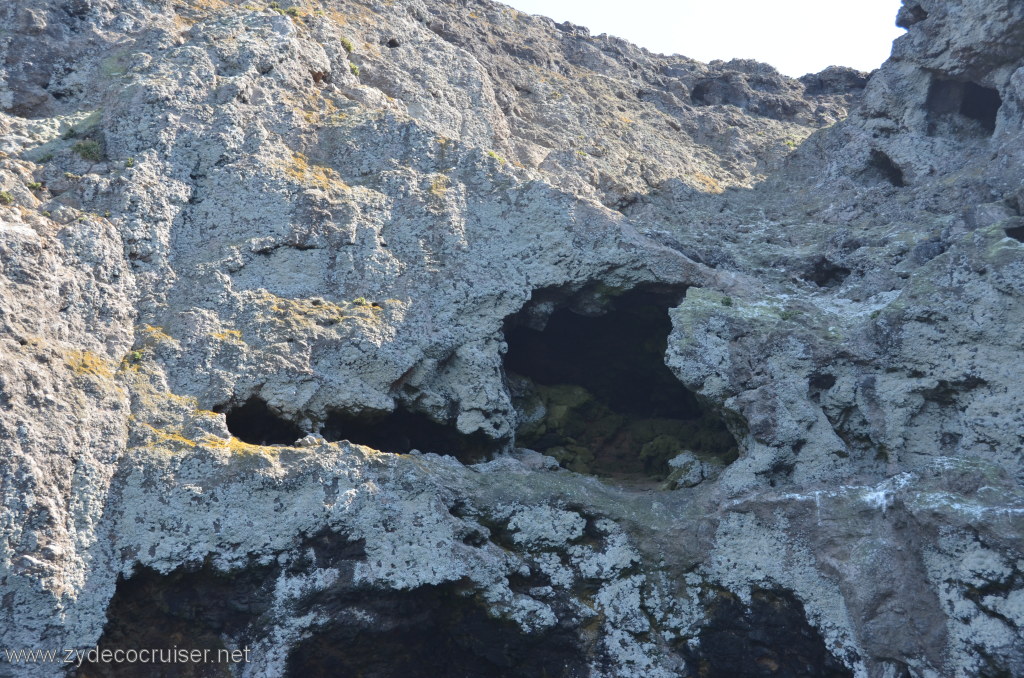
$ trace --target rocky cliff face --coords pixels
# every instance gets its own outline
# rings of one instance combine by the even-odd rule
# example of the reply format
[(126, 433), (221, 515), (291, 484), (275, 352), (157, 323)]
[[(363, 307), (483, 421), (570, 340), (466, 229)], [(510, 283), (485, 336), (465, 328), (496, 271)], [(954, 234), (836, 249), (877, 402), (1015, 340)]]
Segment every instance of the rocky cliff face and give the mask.
[[(698, 64), (487, 2), (304, 0), (294, 5), (211, 0), (12, 0), (0, 7), (0, 530), (0, 647), (11, 649), (165, 648), (248, 649), (249, 662), (169, 665), (165, 675), (206, 676), (1007, 676), (1024, 674), (1024, 428), (1020, 360), (1024, 336), (1024, 6), (1014, 0), (904, 0), (892, 59), (870, 76), (837, 67), (793, 81), (754, 61)], [(0, 676), (153, 676), (153, 665), (88, 661), (80, 667), (0, 660)]]

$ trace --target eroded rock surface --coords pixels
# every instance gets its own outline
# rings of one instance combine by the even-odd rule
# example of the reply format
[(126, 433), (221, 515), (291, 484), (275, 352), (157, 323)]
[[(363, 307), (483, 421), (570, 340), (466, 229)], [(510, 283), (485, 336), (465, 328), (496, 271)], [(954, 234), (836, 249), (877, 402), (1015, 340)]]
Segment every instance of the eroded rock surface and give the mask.
[[(183, 647), (249, 651), (248, 663), (173, 666), (172, 675), (295, 676), (852, 676), (873, 678), (1024, 675), (1024, 420), (1019, 361), (1024, 336), (1024, 6), (1013, 0), (904, 0), (892, 58), (871, 75), (835, 68), (794, 80), (750, 60), (701, 64), (486, 2), (305, 0), (294, 5), (228, 0), (10, 0), (0, 8), (0, 650)], [(0, 676), (153, 676), (151, 665), (6, 661)], [(544, 333), (574, 336), (578, 351)]]

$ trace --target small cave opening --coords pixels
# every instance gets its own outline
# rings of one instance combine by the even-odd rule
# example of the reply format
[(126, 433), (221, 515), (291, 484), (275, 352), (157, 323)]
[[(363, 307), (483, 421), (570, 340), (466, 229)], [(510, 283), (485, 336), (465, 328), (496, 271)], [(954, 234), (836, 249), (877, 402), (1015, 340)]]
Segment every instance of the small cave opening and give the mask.
[(968, 118), (979, 122), (986, 131), (991, 135), (995, 130), (998, 112), (1002, 104), (1002, 100), (998, 90), (981, 86), (968, 81), (964, 86), (964, 91), (959, 112)]
[(401, 406), (390, 412), (375, 412), (354, 414), (338, 410), (328, 412), (320, 432), (326, 440), (334, 442), (346, 440), (351, 443), (370, 447), (383, 452), (404, 454), (414, 450), (454, 456), (464, 463), (472, 463), (488, 458), (499, 449), (501, 443), (479, 431), (467, 435), (462, 433), (452, 424), (438, 423), (425, 414), (408, 410)]
[(943, 135), (967, 137), (973, 136), (987, 137), (993, 134), (996, 127), (998, 112), (1002, 104), (1002, 100), (998, 90), (971, 82), (965, 82), (936, 78), (931, 83), (926, 102), (929, 136), (939, 136)]
[(296, 425), (273, 411), (265, 401), (257, 397), (252, 397), (243, 404), (235, 407), (221, 406), (215, 407), (213, 411), (225, 413), (227, 428), (232, 435), (246, 443), (254, 445), (291, 445), (304, 436), (304, 432)]
[(708, 678), (757, 678), (763, 676), (782, 678), (852, 678), (853, 672), (829, 652), (820, 633), (808, 623), (803, 605), (791, 592), (775, 589), (753, 588), (748, 607), (733, 593), (720, 589), (710, 591), (703, 602), (707, 610), (707, 621), (699, 631), (699, 645), (682, 648), (681, 652), (692, 675)]
[(884, 181), (895, 187), (900, 188), (905, 187), (906, 184), (903, 172), (892, 160), (887, 154), (879, 150), (875, 149), (871, 151), (865, 171), (865, 175), (875, 181)]
[(1014, 239), (1020, 242), (1024, 242), (1024, 226), (1016, 226), (1012, 227), (1006, 228), (1004, 230), (1006, 236)]
[(525, 633), (513, 622), (493, 617), (472, 597), (459, 590), (459, 584), (447, 584), (404, 591), (353, 592), (327, 601), (326, 606), (335, 621), (317, 630), (290, 650), (284, 678), (481, 678), (583, 678), (588, 674), (583, 656), (583, 644), (572, 630), (560, 626), (545, 632)]
[[(248, 645), (250, 625), (269, 609), (273, 596), (272, 568), (258, 567), (230, 572), (220, 571), (207, 564), (196, 569), (183, 568), (164, 574), (149, 568), (140, 568), (129, 578), (119, 578), (107, 611), (107, 621), (97, 647), (111, 652), (106, 661), (100, 656), (93, 657), (70, 675), (77, 678), (226, 678), (245, 656), (241, 648)], [(121, 650), (120, 660), (113, 653)], [(199, 655), (204, 661), (193, 661)]]
[(714, 465), (723, 466), (738, 458), (738, 445), (722, 418), (677, 379), (664, 362), (671, 325), (668, 310), (682, 301), (683, 287), (649, 286), (623, 291), (592, 288), (570, 296), (558, 290), (540, 290), (523, 310), (506, 320), (505, 335), (508, 348), (503, 365), (519, 418), (515, 444), (554, 456), (565, 469), (621, 480), (664, 480), (672, 470), (669, 460), (689, 452)]
[(709, 99), (711, 95), (713, 81), (702, 81), (695, 84), (692, 89), (690, 96), (692, 105), (701, 106), (711, 105), (718, 102), (710, 101)]
[[(352, 592), (357, 563), (366, 559), (365, 540), (326, 529), (303, 538), (294, 551), (295, 558), (283, 566), (278, 560), (266, 565), (255, 563), (229, 571), (217, 569), (210, 561), (184, 566), (164, 574), (149, 567), (137, 567), (130, 577), (120, 576), (106, 611), (106, 623), (96, 647), (111, 654), (88, 657), (81, 667), (68, 672), (74, 678), (227, 678), (238, 675), (241, 667), (266, 665), (267, 658), (259, 655), (256, 646), (273, 630), (275, 596), (282, 571), (291, 575), (329, 568), (339, 573), (338, 582), (327, 592)], [(296, 605), (319, 600), (323, 591), (307, 594)], [(377, 593), (363, 590), (362, 595), (369, 598)]]
[(310, 70), (309, 72), (314, 84), (330, 84), (332, 80), (330, 71), (322, 71)]
[(851, 273), (851, 269), (831, 261), (824, 257), (818, 257), (809, 265), (803, 276), (805, 280), (813, 283), (819, 287), (828, 288), (836, 287), (841, 285)]
[(912, 26), (924, 20), (928, 17), (928, 13), (916, 2), (911, 3), (905, 2), (897, 14), (896, 25), (901, 28), (908, 29)]
[(808, 395), (811, 401), (815, 403), (820, 403), (822, 395), (834, 387), (837, 380), (835, 376), (831, 374), (823, 372), (815, 372), (808, 378)]

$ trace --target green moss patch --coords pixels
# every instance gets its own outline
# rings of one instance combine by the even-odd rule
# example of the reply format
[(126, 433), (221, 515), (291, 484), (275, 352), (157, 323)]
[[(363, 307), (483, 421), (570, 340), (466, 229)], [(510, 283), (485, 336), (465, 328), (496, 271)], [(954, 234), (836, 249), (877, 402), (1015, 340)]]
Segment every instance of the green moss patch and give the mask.
[(529, 385), (530, 393), (522, 392), (518, 400), (521, 410), (534, 416), (523, 423), (517, 432), (517, 444), (543, 452), (556, 458), (563, 467), (577, 472), (610, 477), (646, 476), (664, 480), (670, 473), (669, 460), (686, 451), (726, 464), (735, 459), (738, 452), (735, 440), (718, 417), (709, 411), (694, 419), (678, 419), (662, 417), (639, 417), (616, 412), (583, 387), (570, 385)]

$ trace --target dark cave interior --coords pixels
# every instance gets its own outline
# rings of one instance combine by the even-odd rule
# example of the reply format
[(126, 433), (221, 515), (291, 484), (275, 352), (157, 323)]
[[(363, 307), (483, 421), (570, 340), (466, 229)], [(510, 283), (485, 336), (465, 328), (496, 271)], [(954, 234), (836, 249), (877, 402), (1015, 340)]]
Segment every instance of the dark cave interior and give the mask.
[[(631, 477), (665, 478), (669, 471), (668, 460), (687, 449), (726, 464), (736, 458), (738, 445), (721, 418), (686, 388), (663, 362), (671, 326), (668, 309), (679, 304), (684, 292), (681, 288), (651, 286), (620, 293), (594, 295), (590, 290), (567, 299), (556, 290), (537, 292), (533, 302), (506, 323), (505, 335), (508, 347), (504, 365), (522, 422), (517, 433), (517, 444), (552, 455), (570, 470), (623, 479)], [(555, 307), (546, 319), (534, 309)]]
[[(737, 458), (739, 446), (722, 418), (682, 384), (663, 362), (671, 326), (668, 310), (682, 301), (685, 291), (683, 287), (650, 285), (625, 291), (594, 287), (573, 293), (560, 289), (538, 290), (532, 302), (506, 322), (505, 333), (508, 349), (504, 363), (506, 378), (521, 420), (516, 436), (517, 444), (554, 456), (566, 469), (622, 480), (664, 481), (671, 471), (669, 460), (687, 451), (714, 465), (724, 466)], [(489, 458), (505, 444), (480, 432), (465, 435), (450, 423), (441, 423), (400, 403), (393, 412), (328, 411), (320, 430), (326, 441), (346, 441), (391, 453), (428, 452), (451, 455), (468, 464)], [(292, 445), (305, 433), (255, 395), (242, 404), (214, 407), (224, 414), (231, 435), (252, 445)]]
[(268, 608), (273, 597), (271, 569), (266, 567), (226, 573), (207, 566), (191, 570), (183, 568), (164, 575), (150, 568), (140, 568), (129, 578), (120, 578), (107, 610), (107, 623), (97, 644), (99, 648), (112, 650), (165, 650), (166, 663), (138, 662), (85, 662), (79, 670), (70, 674), (76, 678), (227, 678), (231, 676), (228, 663), (201, 663), (177, 660), (168, 652), (177, 649), (209, 651), (209, 657), (218, 657), (218, 650), (232, 650), (224, 644), (223, 636), (237, 638), (242, 645), (246, 642), (245, 629)]
[(829, 652), (820, 633), (808, 623), (803, 605), (791, 593), (781, 590), (753, 588), (749, 605), (745, 605), (736, 595), (723, 589), (709, 591), (705, 604), (708, 611), (707, 620), (699, 632), (700, 646), (682, 648), (681, 652), (692, 674), (704, 678), (758, 678), (764, 676), (779, 678), (852, 678), (853, 673)]
[[(562, 627), (543, 633), (525, 633), (512, 622), (494, 618), (458, 583), (401, 591), (369, 590), (352, 584), (355, 561), (366, 558), (360, 544), (322, 533), (309, 541), (310, 560), (299, 567), (340, 567), (344, 572), (336, 588), (317, 592), (295, 602), (295, 614), (313, 613), (331, 622), (315, 628), (288, 653), (285, 678), (533, 678), (584, 678), (583, 646), (573, 630)], [(197, 570), (184, 568), (165, 574), (141, 567), (131, 578), (120, 578), (107, 611), (108, 620), (98, 646), (102, 649), (208, 650), (207, 661), (123, 662), (87, 662), (70, 674), (75, 678), (229, 678), (239, 666), (222, 660), (218, 652), (250, 648), (249, 659), (253, 666), (267, 665), (257, 643), (274, 625), (268, 616), (280, 567), (261, 566), (223, 573), (206, 564)]]
[(477, 678), (582, 678), (587, 675), (580, 642), (572, 630), (560, 628), (544, 633), (526, 634), (511, 622), (494, 618), (470, 596), (461, 595), (455, 583), (400, 592), (375, 592), (371, 597), (364, 593), (357, 599), (332, 601), (327, 605), (338, 610), (335, 618), (343, 621), (321, 628), (291, 650), (285, 678)]
[(904, 176), (902, 171), (892, 160), (887, 154), (882, 151), (877, 149), (873, 149), (870, 154), (867, 167), (865, 171), (866, 176), (875, 181), (884, 181), (895, 187), (905, 187), (906, 185)]
[(807, 268), (803, 276), (804, 279), (809, 281), (820, 287), (829, 288), (840, 286), (851, 273), (850, 269), (839, 264), (835, 263), (824, 257), (816, 257)]
[(213, 411), (225, 413), (227, 428), (232, 435), (242, 441), (254, 445), (291, 445), (305, 434), (298, 426), (277, 414), (261, 398), (253, 397), (240, 406), (231, 407), (221, 406), (215, 407)]
[[(408, 453), (413, 450), (451, 455), (468, 464), (487, 458), (497, 450), (500, 443), (482, 433), (462, 434), (454, 426), (435, 422), (425, 414), (409, 411), (400, 405), (395, 411), (352, 414), (338, 410), (329, 412), (323, 424), (321, 433), (327, 441), (345, 441), (392, 453)], [(252, 445), (292, 445), (305, 434), (299, 427), (273, 411), (263, 399), (252, 397), (240, 406), (217, 406), (214, 411), (225, 413), (228, 431), (237, 438)]]
[[(545, 632), (525, 633), (514, 623), (491, 616), (467, 585), (457, 582), (400, 591), (371, 590), (354, 583), (355, 563), (367, 557), (362, 543), (324, 531), (307, 539), (305, 560), (289, 565), (305, 572), (311, 567), (336, 567), (343, 573), (334, 587), (310, 593), (292, 603), (292, 614), (331, 620), (310, 630), (288, 651), (284, 678), (582, 678), (587, 675), (586, 660), (594, 652), (571, 626), (559, 625)], [(276, 564), (223, 572), (208, 564), (164, 573), (140, 567), (131, 578), (120, 578), (107, 611), (107, 623), (97, 645), (104, 649), (209, 650), (209, 657), (222, 658), (217, 652), (251, 648), (247, 659), (257, 666), (267, 663), (258, 644), (274, 626), (271, 603), (282, 568)], [(786, 590), (753, 588), (749, 604), (725, 589), (711, 588), (700, 598), (708, 617), (698, 630), (699, 646), (680, 641), (676, 650), (692, 674), (706, 678), (752, 678), (769, 675), (781, 678), (849, 678), (853, 673), (829, 652), (820, 633), (808, 623), (802, 603)], [(179, 660), (160, 663), (88, 661), (68, 674), (74, 678), (229, 678), (233, 664), (215, 659), (198, 663)]]
[(965, 82), (936, 78), (931, 83), (926, 102), (926, 109), (928, 113), (928, 135), (933, 136), (945, 135), (956, 136), (991, 136), (995, 130), (999, 110), (1002, 104), (1002, 100), (998, 90), (971, 82)]
[(413, 450), (451, 455), (466, 463), (476, 462), (486, 458), (497, 449), (498, 442), (480, 432), (467, 435), (459, 432), (455, 426), (438, 423), (421, 413), (412, 412), (400, 406), (395, 411), (388, 413), (351, 414), (341, 411), (335, 411), (328, 414), (320, 433), (329, 441), (339, 441), (346, 440), (354, 444), (365, 445), (381, 451), (395, 453), (408, 453)]

